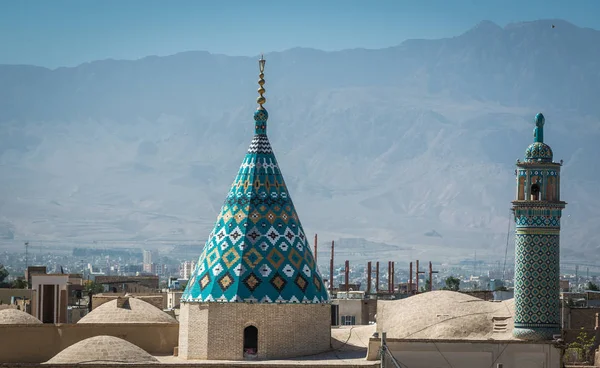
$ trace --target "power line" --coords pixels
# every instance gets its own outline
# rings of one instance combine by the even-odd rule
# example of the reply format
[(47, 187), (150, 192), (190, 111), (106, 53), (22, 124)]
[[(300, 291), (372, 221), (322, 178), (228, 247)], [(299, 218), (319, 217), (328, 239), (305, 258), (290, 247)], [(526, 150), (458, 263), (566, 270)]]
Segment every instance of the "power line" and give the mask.
[(510, 207), (509, 209), (508, 226), (506, 238), (505, 256), (504, 260), (503, 273), (502, 272), (503, 281), (506, 280), (505, 272), (506, 268), (508, 250), (510, 233), (511, 223), (511, 218), (512, 210)]
[(433, 343), (436, 348), (436, 349), (438, 352), (443, 358), (450, 367), (451, 368), (455, 368), (452, 365), (445, 356), (440, 350), (435, 342), (435, 340)]

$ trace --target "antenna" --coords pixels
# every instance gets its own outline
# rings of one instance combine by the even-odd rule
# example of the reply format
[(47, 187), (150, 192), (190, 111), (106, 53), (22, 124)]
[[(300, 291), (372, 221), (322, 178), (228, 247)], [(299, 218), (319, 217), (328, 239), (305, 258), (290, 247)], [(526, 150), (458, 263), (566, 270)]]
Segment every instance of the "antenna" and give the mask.
[(28, 253), (29, 243), (27, 240), (24, 244), (25, 248), (26, 267), (26, 271), (28, 267), (29, 266), (28, 261)]

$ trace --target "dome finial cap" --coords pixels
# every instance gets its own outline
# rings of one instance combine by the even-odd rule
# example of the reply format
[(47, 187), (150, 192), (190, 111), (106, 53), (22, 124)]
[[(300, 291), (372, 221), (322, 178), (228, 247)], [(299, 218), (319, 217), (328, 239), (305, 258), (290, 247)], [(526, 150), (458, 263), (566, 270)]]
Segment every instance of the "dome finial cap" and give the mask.
[(541, 113), (536, 114), (535, 119), (535, 125), (539, 127), (544, 125), (545, 121), (544, 115), (540, 112)]
[(266, 134), (268, 114), (267, 110), (263, 106), (266, 102), (266, 98), (263, 96), (265, 92), (264, 83), (265, 85), (264, 74), (264, 70), (266, 61), (261, 53), (261, 57), (259, 61), (259, 81), (258, 79), (259, 88), (258, 89), (259, 97), (257, 97), (257, 102), (259, 106), (254, 114), (255, 126), (255, 134)]
[(267, 103), (266, 102), (266, 98), (263, 95), (265, 92), (264, 86), (265, 82), (264, 77), (264, 71), (266, 60), (264, 59), (264, 55), (261, 54), (261, 58), (259, 61), (259, 71), (260, 71), (258, 83), (259, 85), (258, 94), (259, 92), (259, 97), (257, 98), (257, 102), (259, 105), (259, 109), (263, 109), (263, 104)]
[(525, 162), (552, 162), (553, 158), (553, 154), (552, 149), (548, 145), (544, 143), (544, 129), (545, 119), (542, 113), (537, 113), (534, 120), (536, 125), (533, 132), (534, 138), (534, 142), (527, 148), (525, 156)]

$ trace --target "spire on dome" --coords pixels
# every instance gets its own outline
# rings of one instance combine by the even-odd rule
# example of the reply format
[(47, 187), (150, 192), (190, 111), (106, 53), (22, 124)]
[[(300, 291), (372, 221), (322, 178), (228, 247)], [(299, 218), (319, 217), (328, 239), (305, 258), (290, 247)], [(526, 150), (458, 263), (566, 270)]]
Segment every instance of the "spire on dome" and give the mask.
[(538, 142), (543, 143), (543, 128), (545, 121), (545, 119), (542, 113), (538, 113), (535, 117), (535, 120), (536, 128), (534, 128), (534, 142)]
[(248, 302), (271, 303), (329, 303), (329, 297), (283, 177), (266, 133), (267, 111), (263, 106), (266, 100), (263, 94), (265, 59), (261, 56), (259, 63), (260, 72), (257, 102), (259, 106), (254, 114), (255, 133), (215, 224), (181, 299), (185, 302)]
[(255, 126), (255, 134), (260, 135), (266, 135), (266, 131), (268, 115), (267, 110), (263, 106), (266, 102), (266, 98), (263, 96), (265, 92), (264, 86), (265, 82), (264, 77), (264, 69), (266, 61), (262, 54), (259, 63), (259, 78), (258, 82), (259, 86), (258, 90), (259, 96), (257, 99), (259, 106), (254, 114)]
[(549, 145), (546, 144), (542, 141), (544, 140), (543, 133), (543, 127), (545, 123), (545, 119), (542, 113), (538, 113), (535, 117), (535, 122), (536, 126), (534, 129), (534, 142), (527, 148), (525, 156), (525, 162), (552, 162), (553, 156), (553, 152)]

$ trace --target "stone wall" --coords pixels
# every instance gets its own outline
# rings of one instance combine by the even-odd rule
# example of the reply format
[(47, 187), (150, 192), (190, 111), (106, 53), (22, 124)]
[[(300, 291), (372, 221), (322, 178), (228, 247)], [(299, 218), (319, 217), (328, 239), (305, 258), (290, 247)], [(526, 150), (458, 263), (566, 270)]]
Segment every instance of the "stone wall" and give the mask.
[(133, 343), (149, 353), (159, 355), (171, 354), (178, 343), (178, 333), (179, 329), (177, 324), (168, 325), (144, 324), (117, 324), (113, 325), (101, 324), (43, 324), (41, 325), (5, 325), (1, 327), (0, 338), (0, 363), (40, 363), (45, 362), (64, 349), (80, 341), (93, 336), (106, 335), (118, 337)]
[(181, 303), (179, 356), (185, 359), (234, 360), (243, 360), (244, 329), (249, 326), (255, 326), (258, 330), (258, 359), (276, 359), (306, 356), (330, 350), (331, 326), (330, 304), (272, 304), (250, 303)]

